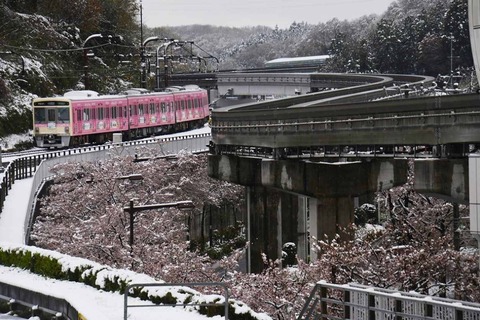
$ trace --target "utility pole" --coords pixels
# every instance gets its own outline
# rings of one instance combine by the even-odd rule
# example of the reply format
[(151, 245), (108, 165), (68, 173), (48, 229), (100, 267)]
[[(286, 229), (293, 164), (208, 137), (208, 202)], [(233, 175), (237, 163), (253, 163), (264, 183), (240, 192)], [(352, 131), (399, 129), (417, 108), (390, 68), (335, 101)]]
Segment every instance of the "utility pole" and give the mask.
[(161, 39), (155, 36), (154, 37), (150, 37), (146, 39), (146, 40), (142, 42), (141, 51), (141, 85), (142, 89), (147, 87), (146, 80), (146, 65), (147, 61), (146, 56), (146, 46), (149, 42), (153, 41), (157, 41)]
[(454, 75), (453, 74), (453, 35), (454, 34), (450, 33), (450, 76)]
[(88, 68), (89, 68), (88, 64), (88, 60), (90, 53), (87, 52), (88, 47), (87, 49), (86, 45), (89, 40), (96, 38), (103, 38), (103, 34), (91, 34), (82, 44), (83, 53), (84, 71), (84, 81), (85, 89), (87, 90), (89, 89), (88, 72)]
[(141, 87), (145, 88), (144, 82), (145, 74), (145, 49), (143, 43), (143, 7), (142, 0), (140, 0), (140, 35), (141, 53), (140, 51), (141, 66), (140, 85)]

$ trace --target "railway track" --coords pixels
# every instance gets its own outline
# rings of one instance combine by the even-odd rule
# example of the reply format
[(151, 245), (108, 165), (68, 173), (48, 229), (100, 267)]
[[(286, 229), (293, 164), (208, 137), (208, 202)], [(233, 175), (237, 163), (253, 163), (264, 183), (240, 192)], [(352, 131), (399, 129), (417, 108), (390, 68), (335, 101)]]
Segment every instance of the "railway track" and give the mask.
[(16, 158), (33, 155), (46, 153), (50, 151), (51, 150), (46, 149), (36, 148), (26, 150), (13, 152), (2, 152), (2, 161), (8, 160), (11, 158)]

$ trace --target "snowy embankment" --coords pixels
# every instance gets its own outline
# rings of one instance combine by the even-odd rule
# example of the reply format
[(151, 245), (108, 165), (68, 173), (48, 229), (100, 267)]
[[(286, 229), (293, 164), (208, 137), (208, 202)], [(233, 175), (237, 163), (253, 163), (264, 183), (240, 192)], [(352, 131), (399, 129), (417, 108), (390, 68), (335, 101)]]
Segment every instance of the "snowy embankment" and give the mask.
[[(130, 284), (163, 284), (148, 276), (127, 270), (114, 269), (85, 259), (72, 257), (55, 252), (34, 247), (14, 245), (6, 243), (0, 243), (0, 257), (5, 261), (26, 261), (33, 273), (17, 268), (0, 266), (0, 282), (21, 287), (26, 287), (37, 292), (65, 299), (87, 319), (121, 319), (123, 312), (123, 289)], [(203, 295), (199, 292), (185, 286), (160, 286), (142, 288), (138, 291), (130, 290), (130, 293), (142, 298), (129, 298), (128, 305), (143, 305), (152, 307), (129, 308), (130, 319), (158, 319), (158, 316), (174, 316), (181, 319), (205, 319), (205, 316), (200, 315), (194, 307), (180, 308), (154, 308), (155, 304), (150, 301), (167, 301), (180, 304), (186, 303), (197, 304), (217, 303), (220, 307), (226, 299), (221, 295)], [(241, 303), (229, 299), (229, 305), (235, 314), (241, 314), (243, 319), (270, 319), (269, 317), (256, 313)], [(54, 276), (61, 279), (73, 279), (76, 281), (65, 281), (51, 278)], [(49, 265), (47, 270), (44, 265)]]
[[(0, 243), (0, 262), (16, 265), (18, 267), (10, 267), (0, 266), (0, 282), (29, 289), (38, 292), (67, 300), (78, 311), (88, 319), (121, 319), (123, 312), (124, 298), (123, 294), (126, 286), (133, 284), (163, 284), (149, 276), (126, 270), (115, 269), (81, 258), (72, 257), (56, 252), (33, 247), (4, 243)], [(164, 302), (180, 304), (186, 303), (199, 304), (215, 303), (221, 306), (224, 302), (224, 295), (205, 295), (185, 286), (160, 286), (156, 287), (142, 287), (138, 290), (130, 290), (129, 294), (135, 296), (129, 298), (128, 305), (152, 306), (139, 308), (129, 308), (130, 319), (158, 319), (158, 316), (167, 317), (174, 316), (179, 319), (205, 319), (194, 306), (182, 308), (155, 308), (155, 302)], [(240, 302), (229, 300), (229, 308), (233, 315), (238, 315), (243, 319), (271, 320), (269, 316), (255, 312)], [(28, 272), (19, 267), (28, 268), (34, 272)], [(211, 314), (215, 309), (206, 312)], [(22, 266), (22, 260), (26, 265)], [(74, 281), (60, 280), (70, 279)], [(230, 316), (233, 320), (236, 316)]]

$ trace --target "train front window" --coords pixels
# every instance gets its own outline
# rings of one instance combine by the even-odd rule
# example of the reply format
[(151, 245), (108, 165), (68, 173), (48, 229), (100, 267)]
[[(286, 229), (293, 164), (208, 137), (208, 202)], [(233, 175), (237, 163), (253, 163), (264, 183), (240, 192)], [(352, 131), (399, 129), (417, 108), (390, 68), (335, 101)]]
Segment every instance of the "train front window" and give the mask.
[(59, 108), (58, 111), (58, 122), (67, 123), (70, 121), (70, 117), (69, 110), (68, 108)]
[(48, 109), (47, 112), (48, 122), (56, 122), (56, 114), (55, 109)]
[(42, 123), (46, 123), (46, 109), (44, 108), (40, 108), (36, 107), (34, 110), (34, 113), (35, 123), (40, 124)]

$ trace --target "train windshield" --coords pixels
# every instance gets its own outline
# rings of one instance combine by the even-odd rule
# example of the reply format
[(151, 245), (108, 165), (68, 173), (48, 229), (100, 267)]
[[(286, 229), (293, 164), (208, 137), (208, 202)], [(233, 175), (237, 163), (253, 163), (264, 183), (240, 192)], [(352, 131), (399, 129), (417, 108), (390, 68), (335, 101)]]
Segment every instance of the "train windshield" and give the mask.
[(46, 109), (44, 108), (35, 108), (34, 111), (34, 115), (35, 123), (46, 123)]
[(69, 102), (63, 101), (35, 101), (34, 104), (34, 120), (36, 124), (49, 123), (53, 122), (58, 123), (67, 123), (70, 121)]
[(58, 111), (58, 122), (69, 122), (70, 119), (69, 114), (69, 109), (67, 108), (59, 108)]

